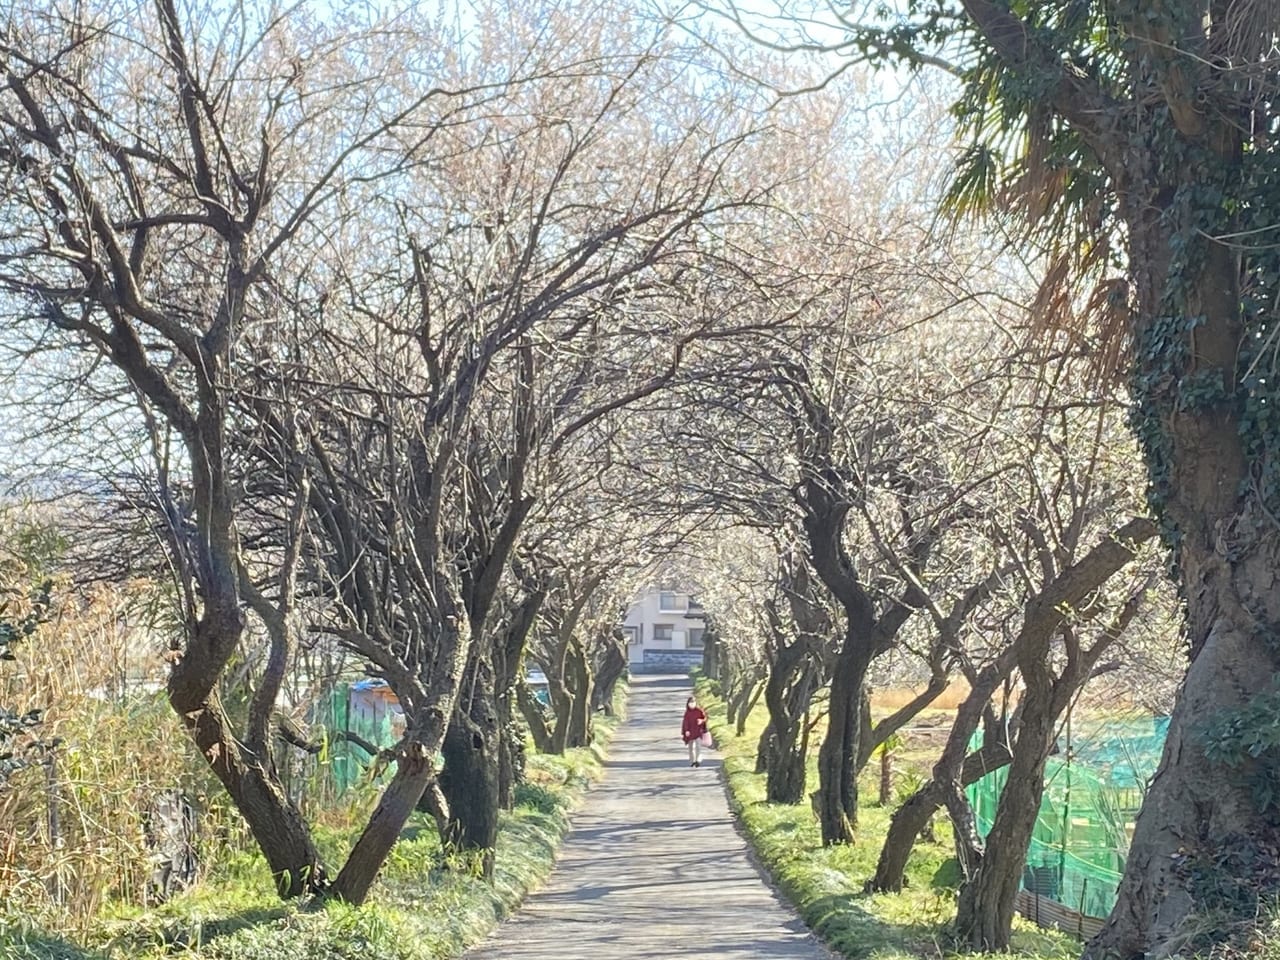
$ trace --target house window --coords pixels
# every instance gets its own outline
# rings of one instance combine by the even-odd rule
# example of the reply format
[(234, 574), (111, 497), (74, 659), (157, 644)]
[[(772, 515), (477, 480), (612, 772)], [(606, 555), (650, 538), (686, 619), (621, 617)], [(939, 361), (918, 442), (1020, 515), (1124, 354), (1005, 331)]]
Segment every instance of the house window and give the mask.
[(682, 610), (678, 605), (678, 595), (672, 591), (660, 591), (659, 596), (659, 607), (662, 612), (678, 612)]
[(623, 627), (626, 641), (630, 646), (641, 643), (640, 628), (636, 627)]
[(689, 649), (702, 649), (704, 645), (703, 636), (705, 628), (695, 627), (691, 627), (687, 632), (687, 644)]
[(654, 624), (653, 646), (657, 648), (671, 648), (673, 637), (673, 624)]

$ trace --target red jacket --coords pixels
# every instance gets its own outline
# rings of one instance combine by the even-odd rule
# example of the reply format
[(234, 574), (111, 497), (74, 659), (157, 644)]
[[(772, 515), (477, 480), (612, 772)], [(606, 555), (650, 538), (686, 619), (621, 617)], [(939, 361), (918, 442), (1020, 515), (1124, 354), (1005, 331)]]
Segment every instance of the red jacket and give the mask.
[(700, 737), (707, 729), (707, 716), (701, 708), (695, 706), (686, 708), (682, 725), (682, 739), (687, 743)]

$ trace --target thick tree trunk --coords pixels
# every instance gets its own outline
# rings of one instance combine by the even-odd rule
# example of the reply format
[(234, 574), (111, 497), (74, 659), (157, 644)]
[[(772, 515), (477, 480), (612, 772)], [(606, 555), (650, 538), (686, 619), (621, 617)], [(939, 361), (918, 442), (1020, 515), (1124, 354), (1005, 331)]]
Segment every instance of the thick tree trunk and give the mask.
[(555, 670), (546, 671), (554, 720), (550, 738), (550, 753), (563, 754), (566, 749), (589, 745), (594, 734), (592, 706), (592, 678), (590, 668), (581, 644), (576, 638), (569, 636), (564, 638)]
[[(1176, 703), (1161, 763), (1139, 815), (1116, 905), (1106, 927), (1087, 949), (1089, 958), (1162, 958), (1181, 948), (1180, 927), (1199, 910), (1214, 917), (1219, 930), (1232, 927), (1231, 913), (1253, 920), (1248, 892), (1273, 885), (1275, 876), (1241, 879), (1234, 864), (1259, 854), (1259, 863), (1273, 862), (1278, 830), (1274, 809), (1257, 787), (1280, 774), (1271, 751), (1224, 764), (1205, 757), (1206, 723), (1233, 717), (1246, 727), (1273, 713), (1280, 627), (1280, 549), (1273, 492), (1259, 476), (1277, 450), (1274, 416), (1246, 417), (1256, 393), (1244, 376), (1257, 340), (1274, 329), (1272, 265), (1261, 259), (1265, 246), (1239, 242), (1259, 220), (1240, 221), (1258, 195), (1257, 170), (1275, 147), (1253, 129), (1248, 74), (1225, 78), (1216, 65), (1231, 48), (1232, 4), (1133, 4), (1118, 25), (1133, 45), (1134, 74), (1119, 87), (1137, 95), (1114, 102), (1092, 80), (1093, 68), (1068, 63), (1001, 3), (963, 0), (964, 9), (1008, 68), (1046, 92), (1038, 108), (1052, 112), (1095, 150), (1126, 220), (1132, 313), (1134, 420), (1147, 460), (1153, 506), (1172, 532), (1187, 611), (1190, 664)], [(1156, 122), (1116, 123), (1126, 113)], [(1247, 895), (1222, 898), (1224, 888)]]
[[(844, 522), (853, 501), (846, 493), (847, 479), (831, 464), (832, 427), (827, 410), (808, 393), (801, 392), (813, 432), (814, 449), (807, 455), (802, 501), (805, 511), (802, 523), (809, 546), (809, 558), (816, 573), (843, 609), (846, 623), (842, 643), (832, 668), (827, 732), (818, 753), (819, 788), (814, 799), (824, 845), (852, 842), (857, 819), (857, 765), (861, 746), (861, 716), (868, 669), (874, 657), (888, 649), (899, 628), (909, 619), (912, 607), (902, 601), (878, 618), (874, 601), (861, 584), (854, 564), (843, 548), (842, 535)], [(920, 567), (928, 551), (924, 546), (913, 562)]]
[[(167, 682), (168, 700), (249, 827), (266, 860), (281, 896), (292, 897), (325, 890), (329, 880), (304, 818), (281, 782), (270, 752), (269, 717), (288, 659), (288, 635), (273, 630), (269, 666), (257, 695), (251, 701), (248, 729), (242, 733), (234, 728), (216, 689), (243, 634), (245, 623), (241, 603), (238, 547), (231, 496), (223, 470), (224, 399), (214, 391), (200, 408), (201, 444), (188, 447), (196, 467), (195, 501), (200, 535), (196, 544), (174, 544), (174, 550), (194, 549), (203, 608), (180, 659), (173, 667)], [(217, 371), (221, 362), (207, 357), (208, 370)], [(296, 556), (291, 548), (286, 564), (291, 573)], [(301, 510), (308, 489), (305, 484), (296, 509)], [(291, 581), (283, 590), (291, 595)], [(300, 530), (299, 513), (293, 515)]]
[(565, 681), (551, 678), (548, 674), (548, 687), (553, 719), (550, 741), (550, 752), (561, 756), (568, 747), (573, 713), (573, 701), (572, 692)]
[(483, 875), (490, 879), (492, 875), (499, 817), (499, 740), (493, 733), (495, 725), (476, 718), (474, 708), (471, 715), (456, 716), (444, 740), (445, 767), (440, 776), (440, 784), (450, 811), (446, 832), (441, 838), (447, 849), (482, 852)]
[(500, 731), (499, 742), (499, 804), (502, 809), (513, 809), (515, 787), (523, 776), (525, 747), (524, 731), (517, 720), (519, 688), (523, 683), (521, 676), (527, 640), (547, 595), (546, 589), (540, 587), (529, 591), (511, 613), (494, 648), (494, 693)]
[(770, 645), (771, 661), (764, 696), (770, 719), (757, 754), (757, 765), (762, 764), (766, 775), (766, 796), (770, 802), (794, 804), (802, 801), (805, 791), (808, 733), (805, 718), (815, 680), (813, 663), (807, 645), (797, 640), (788, 644), (779, 630)]
[[(1267, 454), (1275, 456), (1275, 425), (1244, 422), (1243, 411), (1249, 389), (1242, 381), (1241, 250), (1209, 239), (1212, 233), (1230, 234), (1231, 222), (1211, 227), (1224, 208), (1190, 209), (1180, 215), (1197, 217), (1178, 239), (1204, 246), (1189, 262), (1197, 271), (1183, 304), (1167, 296), (1168, 270), (1184, 285), (1188, 276), (1174, 273), (1169, 219), (1145, 214), (1136, 204), (1131, 220), (1133, 261), (1144, 308), (1138, 336), (1137, 421), (1154, 490), (1163, 497), (1164, 518), (1176, 529), (1178, 563), (1187, 610), (1190, 663), (1172, 715), (1162, 759), (1139, 815), (1117, 901), (1105, 929), (1088, 945), (1087, 958), (1167, 957), (1179, 948), (1184, 920), (1198, 913), (1229, 919), (1252, 920), (1257, 897), (1280, 888), (1274, 852), (1280, 842), (1280, 820), (1258, 784), (1276, 782), (1280, 769), (1273, 747), (1252, 759), (1241, 750), (1235, 763), (1207, 759), (1203, 728), (1215, 718), (1240, 717), (1246, 723), (1268, 722), (1274, 711), (1275, 676), (1280, 672), (1280, 532), (1257, 475)], [(1190, 382), (1214, 388), (1194, 403), (1185, 391)], [(1238, 133), (1226, 127), (1226, 143), (1238, 143)], [(1230, 164), (1237, 158), (1227, 149), (1220, 162)], [(1243, 435), (1258, 446), (1247, 452)]]
[(505, 710), (503, 705), (509, 703), (506, 697), (495, 699), (495, 705), (499, 733), (497, 745), (497, 799), (499, 808), (505, 810), (513, 810), (515, 787), (522, 774), (524, 763), (521, 730), (509, 713), (509, 705)]
[[(1072, 605), (1053, 602), (1067, 590), (1076, 596), (1131, 548), (1119, 537), (1096, 546), (1087, 557), (1061, 573), (1053, 582), (1053, 589), (1040, 594), (1028, 607), (1022, 633), (1033, 637), (1025, 646), (1015, 641), (1025, 691), (1018, 709), (1017, 734), (1009, 770), (985, 844), (978, 839), (970, 807), (958, 783), (946, 783), (948, 804), (958, 842), (957, 850), (966, 879), (960, 894), (956, 924), (958, 936), (976, 950), (1000, 951), (1008, 947), (1016, 897), (1043, 797), (1045, 763), (1053, 748), (1058, 721), (1090, 675), (1098, 658), (1139, 610), (1141, 592), (1131, 597), (1114, 624), (1089, 648), (1082, 648), (1071, 626), (1062, 629), (1065, 663), (1057, 677), (1050, 667), (1050, 629)], [(969, 865), (976, 859), (976, 870)]]
[(869, 890), (879, 892), (900, 892), (905, 884), (905, 870), (916, 840), (943, 802), (943, 792), (934, 781), (929, 781), (908, 798), (893, 815), (879, 858), (875, 875), (867, 885)]
[[(440, 678), (442, 690), (433, 691), (431, 705), (425, 705), (410, 722), (411, 726), (399, 748), (396, 759), (396, 773), (384, 791), (374, 812), (352, 849), (332, 888), (332, 893), (340, 899), (356, 905), (363, 903), (378, 873), (423, 794), (437, 776), (434, 759), (441, 748), (446, 731), (446, 711), (452, 704), (457, 681)], [(460, 672), (461, 662), (452, 667)]]
[(778, 677), (777, 672), (769, 678), (769, 685), (774, 689), (765, 691), (764, 699), (769, 708), (769, 725), (764, 733), (769, 739), (760, 741), (758, 763), (763, 762), (765, 775), (764, 795), (770, 804), (798, 804), (804, 799), (806, 754), (809, 747), (809, 733), (804, 721), (804, 711), (809, 699), (809, 686), (804, 677), (793, 678), (791, 690), (784, 689), (787, 679)]
[[(1137, 611), (1137, 597), (1131, 599), (1116, 625), (1092, 646), (1083, 650), (1068, 628), (1063, 629), (1066, 663), (1057, 677), (1050, 668), (1050, 626), (1061, 621), (1063, 606), (1047, 598), (1051, 591), (1044, 592), (1029, 605), (1022, 632), (1032, 638), (1026, 643), (1015, 642), (1025, 691), (1018, 709), (1017, 734), (1006, 780), (1001, 792), (993, 824), (984, 842), (979, 839), (969, 804), (958, 781), (942, 781), (953, 822), (964, 881), (959, 898), (956, 926), (958, 937), (975, 950), (996, 951), (1008, 948), (1017, 893), (1025, 866), (1028, 849), (1043, 799), (1045, 763), (1053, 748), (1059, 719), (1089, 676), (1097, 659)], [(1130, 547), (1115, 537), (1093, 549), (1087, 557), (1055, 578), (1053, 596), (1063, 595), (1057, 588), (1068, 584), (1075, 595), (1089, 586), (1091, 574), (1098, 577)]]
[(429, 743), (416, 746), (412, 756), (398, 759), (395, 775), (383, 792), (377, 808), (358, 839), (333, 885), (332, 892), (340, 899), (356, 905), (363, 903), (379, 871), (424, 792), (436, 774), (429, 759), (438, 749), (439, 738), (435, 738), (435, 749)]
[(971, 883), (976, 875), (984, 853), (984, 842), (978, 830), (973, 809), (961, 785), (954, 783), (942, 783), (944, 802), (951, 821), (956, 855), (963, 883)]
[(1046, 693), (1027, 692), (1028, 700), (1023, 713), (1014, 754), (1000, 798), (993, 825), (986, 838), (980, 861), (972, 879), (962, 887), (957, 912), (956, 929), (958, 938), (975, 950), (998, 951), (1008, 948), (1016, 896), (1025, 866), (1028, 847), (1040, 810), (1044, 787), (1044, 769), (1054, 735), (1057, 716)]
[(492, 668), (484, 658), (473, 659), (470, 685), (459, 698), (442, 745), (445, 762), (439, 781), (450, 812), (448, 827), (441, 839), (446, 848), (465, 851), (483, 851), (484, 877), (491, 878), (497, 834), (500, 805), (501, 726), (493, 686)]
[(765, 762), (767, 801), (776, 803), (799, 804), (805, 796), (807, 754), (809, 738), (803, 713), (797, 718), (788, 724), (785, 735), (780, 738), (773, 736)]
[(764, 685), (754, 678), (733, 693), (729, 699), (730, 703), (729, 711), (732, 715), (729, 720), (734, 726), (736, 736), (742, 737), (745, 733), (745, 727), (750, 714), (755, 707), (763, 693)]
[(870, 658), (865, 644), (850, 632), (836, 661), (831, 680), (827, 732), (819, 751), (818, 763), (819, 779), (817, 810), (824, 845), (853, 842), (857, 822), (857, 764), (861, 724), (861, 705)]
[(702, 669), (705, 676), (709, 679), (715, 681), (720, 681), (720, 668), (719, 641), (713, 631), (708, 630), (704, 635), (703, 660)]
[(398, 674), (392, 686), (404, 707), (408, 728), (395, 753), (396, 771), (333, 885), (333, 893), (342, 900), (358, 905), (364, 902), (374, 880), (422, 796), (437, 778), (436, 756), (441, 751), (468, 658), (471, 636), (468, 623), (458, 616), (460, 605), (450, 582), (438, 577), (432, 585), (441, 623), (434, 637), (435, 651), (430, 663), (419, 663), (417, 675)]
[(1255, 906), (1253, 901), (1280, 886), (1280, 877), (1272, 853), (1280, 844), (1280, 827), (1274, 807), (1265, 807), (1258, 785), (1276, 782), (1278, 764), (1247, 760), (1234, 766), (1206, 759), (1203, 732), (1208, 721), (1246, 710), (1251, 702), (1268, 703), (1280, 665), (1280, 651), (1248, 610), (1266, 610), (1273, 623), (1280, 622), (1280, 577), (1280, 536), (1273, 535), (1270, 544), (1259, 544), (1233, 564), (1207, 543), (1186, 544), (1181, 552), (1185, 581), (1194, 585), (1187, 598), (1193, 658), (1174, 709), (1161, 762), (1139, 814), (1117, 903), (1104, 929), (1089, 945), (1086, 955), (1091, 960), (1140, 957), (1161, 960), (1179, 949), (1183, 922), (1196, 913), (1251, 919)]
[(628, 666), (624, 646), (621, 642), (608, 642), (596, 672), (596, 680), (592, 699), (594, 708), (603, 711), (606, 716), (614, 716), (614, 697), (617, 684), (624, 674)]
[(772, 720), (763, 729), (757, 743), (756, 755), (754, 771), (757, 774), (765, 774), (774, 762), (773, 757), (777, 750), (776, 737), (773, 727)]
[(516, 787), (525, 780), (525, 745), (520, 724), (516, 723), (515, 718), (511, 718), (502, 726), (502, 735), (498, 741), (498, 806), (504, 810), (512, 810), (516, 808)]
[(571, 693), (570, 718), (566, 742), (566, 747), (582, 747), (590, 745), (594, 739), (594, 678), (590, 663), (580, 642), (573, 640), (566, 661), (568, 675), (568, 687)]
[[(982, 750), (966, 759), (966, 753), (994, 691), (1009, 675), (1016, 661), (1017, 649), (1011, 645), (981, 671), (970, 677), (970, 692), (958, 708), (942, 752), (932, 771), (932, 779), (922, 786), (893, 818), (881, 852), (875, 875), (869, 886), (873, 891), (896, 892), (903, 888), (905, 867), (916, 839), (934, 811), (945, 802), (950, 784), (967, 785), (1009, 761), (1008, 745), (993, 742), (989, 732)], [(928, 812), (921, 815), (923, 807), (929, 803)]]
[[(1074, 625), (1064, 623), (1067, 611), (1075, 610), (1109, 578), (1133, 559), (1136, 545), (1154, 536), (1155, 528), (1148, 519), (1134, 518), (1109, 534), (1073, 564), (1055, 571), (1025, 606), (1022, 626), (1011, 648), (1024, 683), (1011, 765), (977, 869), (967, 872), (958, 905), (957, 928), (959, 937), (978, 950), (1001, 950), (1008, 946), (1016, 895), (1043, 794), (1043, 771), (1053, 744), (1057, 721), (1090, 675), (1099, 657), (1139, 611), (1143, 591), (1132, 594), (1112, 623), (1090, 647), (1082, 647)], [(957, 783), (943, 781), (958, 837), (966, 841), (957, 851), (962, 855), (977, 856), (981, 845), (970, 823), (972, 813)], [(1065, 659), (1059, 675), (1052, 670), (1051, 640), (1060, 635)]]
[(498, 804), (500, 809), (509, 811), (514, 808), (515, 787), (523, 777), (525, 766), (525, 743), (523, 726), (517, 721), (513, 707), (514, 692), (510, 680), (499, 681), (495, 678), (495, 690), (494, 705), (499, 733), (497, 746), (498, 764)]
[(806, 759), (803, 753), (794, 749), (780, 750), (767, 770), (766, 789), (766, 798), (770, 803), (797, 804), (804, 800), (806, 781)]

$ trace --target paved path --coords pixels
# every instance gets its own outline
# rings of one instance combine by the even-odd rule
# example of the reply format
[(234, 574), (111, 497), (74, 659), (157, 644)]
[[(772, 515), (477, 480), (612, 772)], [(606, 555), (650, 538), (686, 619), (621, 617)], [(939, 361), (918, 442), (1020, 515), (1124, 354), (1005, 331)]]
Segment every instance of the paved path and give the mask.
[(746, 843), (734, 827), (721, 779), (720, 761), (712, 751), (697, 769), (690, 768), (678, 731), (689, 687), (688, 678), (634, 678), (626, 721), (615, 734), (604, 778), (589, 794), (577, 815), (547, 887), (527, 899), (523, 908), (496, 930), (490, 940), (465, 956), (470, 960), (664, 960), (688, 956), (709, 960), (793, 960), (826, 960), (830, 956), (771, 890), (748, 858)]

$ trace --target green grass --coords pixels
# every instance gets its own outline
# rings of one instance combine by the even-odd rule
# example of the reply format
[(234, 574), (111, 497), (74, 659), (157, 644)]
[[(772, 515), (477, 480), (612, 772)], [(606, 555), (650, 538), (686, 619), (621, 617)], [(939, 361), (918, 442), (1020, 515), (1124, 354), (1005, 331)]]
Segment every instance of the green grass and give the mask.
[[(749, 841), (783, 893), (792, 901), (808, 925), (836, 951), (854, 960), (914, 960), (949, 957), (955, 954), (948, 932), (955, 913), (956, 871), (947, 825), (939, 824), (936, 842), (919, 842), (907, 867), (908, 888), (901, 894), (864, 894), (862, 885), (873, 873), (892, 810), (874, 805), (878, 770), (870, 763), (860, 784), (858, 840), (854, 844), (823, 848), (816, 819), (807, 803), (793, 806), (765, 802), (765, 776), (753, 773), (756, 743), (766, 720), (762, 706), (749, 718), (744, 736), (738, 738), (726, 720), (723, 702), (714, 696), (710, 686), (703, 684), (700, 694), (725, 765), (731, 801)], [(1009, 956), (1032, 960), (1075, 960), (1081, 945), (1063, 933), (1042, 930), (1018, 919)], [(808, 790), (817, 789), (816, 749), (809, 763)]]
[[(0, 908), (0, 960), (155, 960), (176, 956), (191, 960), (435, 960), (456, 956), (481, 939), (551, 872), (556, 851), (568, 828), (568, 815), (601, 769), (605, 748), (619, 721), (599, 717), (596, 744), (558, 757), (528, 754), (527, 782), (518, 789), (516, 809), (502, 818), (492, 884), (484, 882), (464, 859), (442, 857), (433, 821), (416, 814), (387, 861), (367, 904), (357, 908), (338, 903), (284, 904), (277, 898), (262, 857), (246, 850), (225, 853), (198, 886), (155, 909), (117, 907), (102, 914), (87, 935), (74, 944)], [(328, 852), (353, 839), (350, 832), (317, 828), (317, 842)]]

